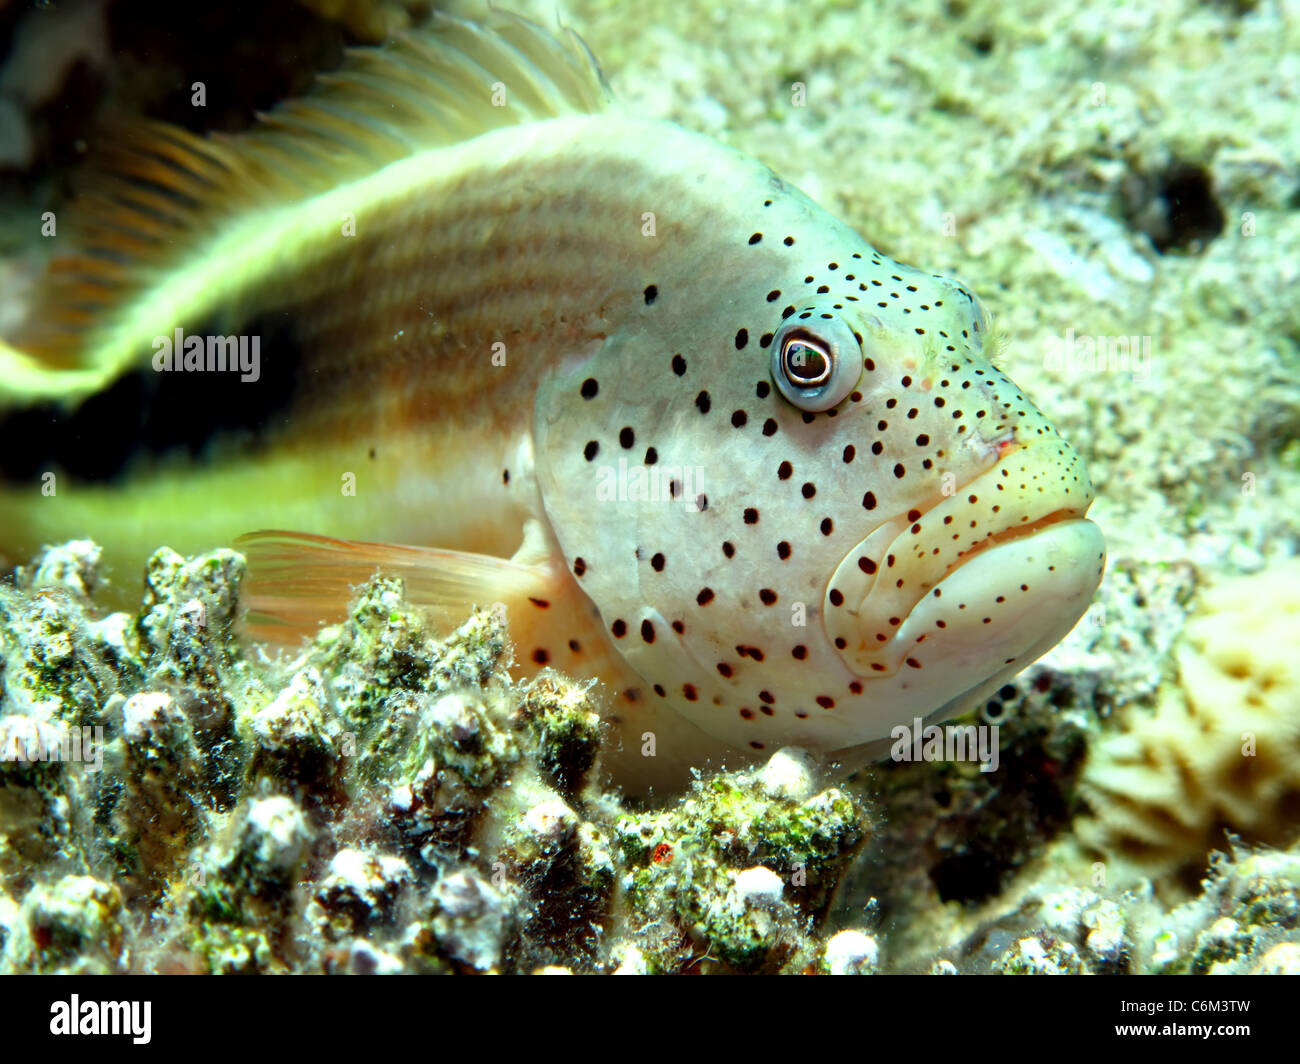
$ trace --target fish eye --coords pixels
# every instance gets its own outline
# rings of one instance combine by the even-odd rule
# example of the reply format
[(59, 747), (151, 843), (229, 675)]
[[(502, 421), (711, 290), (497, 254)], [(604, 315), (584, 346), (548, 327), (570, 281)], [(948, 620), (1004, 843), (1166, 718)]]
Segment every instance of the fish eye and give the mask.
[(821, 314), (813, 325), (808, 318), (792, 319), (786, 322), (773, 338), (771, 374), (782, 395), (800, 409), (812, 412), (827, 410), (837, 405), (851, 392), (862, 371), (862, 359), (859, 344), (851, 329), (835, 314)]

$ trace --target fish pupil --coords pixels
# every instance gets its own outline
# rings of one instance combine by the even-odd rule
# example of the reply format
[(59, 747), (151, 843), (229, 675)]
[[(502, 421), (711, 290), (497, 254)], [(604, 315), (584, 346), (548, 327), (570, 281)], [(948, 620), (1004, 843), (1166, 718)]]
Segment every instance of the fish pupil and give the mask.
[(830, 360), (825, 351), (806, 340), (795, 338), (786, 343), (784, 354), (784, 365), (787, 378), (794, 384), (801, 387), (815, 386), (825, 382), (830, 374)]

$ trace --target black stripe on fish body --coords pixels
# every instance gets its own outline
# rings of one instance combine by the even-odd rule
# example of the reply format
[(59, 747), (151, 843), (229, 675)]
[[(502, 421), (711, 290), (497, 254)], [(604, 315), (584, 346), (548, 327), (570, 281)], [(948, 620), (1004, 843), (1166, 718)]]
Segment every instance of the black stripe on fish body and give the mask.
[(23, 484), (54, 467), (81, 481), (113, 481), (123, 479), (137, 461), (181, 452), (197, 458), (215, 444), (237, 443), (254, 449), (283, 419), (301, 390), (302, 351), (297, 341), (293, 315), (278, 311), (256, 316), (232, 330), (228, 322), (204, 322), (182, 327), (185, 338), (209, 336), (245, 337), (250, 347), (257, 336), (257, 380), (243, 380), (240, 368), (209, 371), (154, 371), (146, 351), (138, 362), (144, 367), (127, 373), (68, 412), (49, 402), (0, 414), (0, 479)]

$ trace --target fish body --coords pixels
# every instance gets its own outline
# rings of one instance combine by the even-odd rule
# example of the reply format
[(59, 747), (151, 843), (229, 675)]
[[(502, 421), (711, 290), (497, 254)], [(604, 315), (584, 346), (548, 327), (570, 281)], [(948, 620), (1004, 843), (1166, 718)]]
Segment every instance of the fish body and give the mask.
[(522, 674), (550, 665), (608, 686), (617, 775), (631, 787), (680, 780), (684, 768), (798, 745), (854, 763), (878, 753), (896, 725), (948, 716), (976, 703), (1058, 641), (1085, 610), (1101, 575), (1105, 546), (1086, 514), (1093, 494), (1082, 459), (988, 358), (988, 321), (962, 284), (892, 261), (756, 160), (671, 124), (629, 116), (610, 104), (586, 51), (518, 19), (498, 15), (490, 26), (441, 19), (434, 30), (355, 57), (316, 96), (275, 109), (257, 132), (205, 140), (159, 128), (119, 149), (113, 165), (128, 181), (102, 193), (90, 241), (54, 271), (38, 327), (0, 353), (0, 404), (63, 403), (68, 419), (125, 374), (153, 366), (160, 336), (263, 333), (259, 377), (222, 394), (281, 388), (279, 404), (251, 440), (225, 437), (197, 465), (176, 456), (127, 464), (118, 480), (69, 483), (50, 498), (27, 484), (0, 494), (1, 547), (17, 560), (47, 541), (92, 534), (121, 565), (138, 564), (160, 541), (185, 551), (217, 546), (258, 527), (299, 530), (250, 542), (255, 594), (309, 628), (346, 602), (347, 588), (378, 566), (403, 572), (417, 597), (451, 609), (506, 603)]

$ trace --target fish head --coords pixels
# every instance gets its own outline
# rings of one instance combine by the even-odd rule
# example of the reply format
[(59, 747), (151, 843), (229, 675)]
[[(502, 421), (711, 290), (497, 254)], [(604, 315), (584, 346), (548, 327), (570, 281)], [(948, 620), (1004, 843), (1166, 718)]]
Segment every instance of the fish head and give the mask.
[[(833, 675), (832, 654), (850, 675), (848, 706), (863, 705), (858, 735), (837, 734), (849, 747), (879, 741), (894, 725), (947, 718), (977, 703), (1063, 638), (1086, 610), (1104, 570), (1105, 544), (1098, 527), (1085, 516), (1095, 496), (1084, 461), (1041, 412), (985, 355), (989, 332), (986, 315), (974, 297), (953, 281), (930, 277), (930, 292), (951, 290), (950, 311), (927, 319), (927, 327), (903, 327), (858, 305), (823, 300), (798, 310), (774, 335), (769, 363), (773, 381), (793, 407), (826, 413), (834, 431), (806, 448), (802, 468), (819, 490), (824, 483), (847, 504), (823, 548), (807, 551), (807, 584), (820, 590), (817, 625), (821, 675)], [(812, 696), (814, 704), (844, 703), (832, 693)], [(834, 376), (847, 360), (847, 377), (836, 387)]]
[(1087, 609), (1105, 563), (1102, 534), (1085, 516), (1094, 496), (1084, 461), (1026, 396), (988, 360), (988, 316), (964, 285), (891, 261), (807, 201), (796, 198), (774, 230), (791, 234), (780, 242), (736, 232), (735, 252), (710, 250), (708, 298), (691, 302), (704, 286), (698, 259), (680, 296), (653, 265), (637, 281), (658, 281), (656, 299), (610, 329), (595, 356), (583, 358), (542, 385), (535, 414), (539, 484), (559, 544), (617, 649), (645, 681), (644, 695), (665, 701), (709, 734), (741, 750), (760, 752), (792, 744), (830, 754), (881, 742), (896, 725), (948, 717), (985, 697), (1061, 639)]

